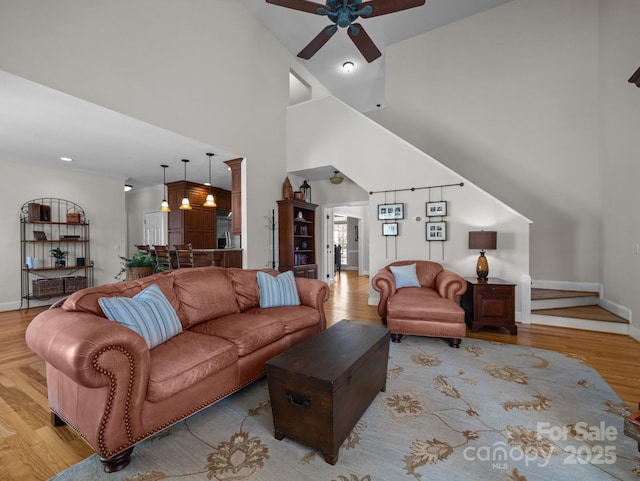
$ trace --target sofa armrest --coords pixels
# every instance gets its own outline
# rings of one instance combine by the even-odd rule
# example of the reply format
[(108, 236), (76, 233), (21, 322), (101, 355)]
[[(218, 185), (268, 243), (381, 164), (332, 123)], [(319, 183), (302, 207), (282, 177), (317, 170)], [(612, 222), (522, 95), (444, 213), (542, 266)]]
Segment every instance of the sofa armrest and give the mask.
[(382, 319), (386, 319), (387, 315), (387, 300), (396, 293), (395, 279), (391, 271), (386, 268), (381, 268), (372, 279), (372, 286), (376, 291), (380, 292), (380, 297), (378, 305), (378, 313)]
[(326, 329), (326, 318), (323, 306), (324, 302), (328, 301), (330, 294), (330, 290), (328, 284), (325, 282), (320, 280), (300, 277), (296, 277), (295, 279), (299, 297), (302, 304), (313, 308), (319, 311), (320, 315), (320, 322), (319, 331)]
[(440, 296), (444, 298), (449, 299), (457, 303), (459, 302), (460, 298), (467, 290), (467, 284), (465, 280), (456, 273), (448, 270), (442, 270), (436, 277), (435, 282), (436, 288)]
[[(42, 312), (33, 319), (27, 328), (25, 337), (27, 345), (49, 365), (77, 384), (78, 388), (63, 393), (54, 391), (60, 386), (54, 383), (49, 388), (53, 397), (50, 401), (52, 407), (66, 409), (57, 404), (59, 399), (66, 398), (65, 406), (79, 405), (100, 402), (95, 419), (90, 420), (78, 413), (77, 408), (71, 407), (69, 412), (58, 412), (65, 420), (73, 425), (101, 455), (108, 457), (110, 449), (103, 444), (108, 439), (117, 446), (133, 442), (134, 437), (140, 434), (142, 425), (142, 409), (146, 395), (150, 372), (150, 354), (147, 344), (138, 334), (116, 322), (87, 312), (69, 311), (63, 308), (53, 308)], [(90, 397), (91, 402), (82, 397), (88, 392), (105, 393)], [(102, 439), (96, 429), (110, 433)], [(103, 420), (98, 428), (95, 420)]]

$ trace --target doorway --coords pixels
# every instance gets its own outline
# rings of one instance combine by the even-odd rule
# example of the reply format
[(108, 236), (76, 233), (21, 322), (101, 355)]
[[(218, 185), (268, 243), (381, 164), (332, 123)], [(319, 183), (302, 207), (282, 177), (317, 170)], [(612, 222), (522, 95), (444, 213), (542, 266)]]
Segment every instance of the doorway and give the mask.
[(155, 211), (150, 212), (144, 212), (143, 217), (143, 244), (148, 245), (167, 245), (167, 215), (165, 212)]

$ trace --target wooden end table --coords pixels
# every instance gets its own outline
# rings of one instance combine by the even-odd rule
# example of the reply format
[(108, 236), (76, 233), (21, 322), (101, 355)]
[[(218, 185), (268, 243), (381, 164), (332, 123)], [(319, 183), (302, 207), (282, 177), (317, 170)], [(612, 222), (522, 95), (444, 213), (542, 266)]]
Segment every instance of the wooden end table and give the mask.
[(498, 278), (490, 278), (485, 281), (481, 281), (476, 278), (465, 278), (467, 285), (467, 290), (463, 296), (460, 303), (465, 312), (465, 321), (473, 333), (486, 326), (501, 327), (507, 329), (511, 335), (517, 335), (517, 326), (515, 322), (515, 284)]

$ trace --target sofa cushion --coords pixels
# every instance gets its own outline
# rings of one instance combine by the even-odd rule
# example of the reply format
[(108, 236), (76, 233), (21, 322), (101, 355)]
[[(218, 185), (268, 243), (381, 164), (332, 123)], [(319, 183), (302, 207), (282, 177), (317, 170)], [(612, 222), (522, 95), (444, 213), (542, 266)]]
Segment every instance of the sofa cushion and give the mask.
[(240, 312), (259, 306), (260, 296), (257, 279), (256, 270), (235, 268), (229, 268), (228, 270)]
[(266, 309), (260, 308), (255, 308), (246, 312), (252, 314), (262, 316), (266, 316), (278, 321), (284, 325), (284, 331), (285, 335), (313, 326), (317, 326), (320, 320), (320, 314), (316, 309), (302, 305), (297, 306), (275, 307)]
[(429, 288), (406, 288), (399, 291), (389, 299), (387, 306), (389, 318), (411, 320), (421, 320), (455, 322), (464, 322), (464, 312), (460, 306), (451, 300), (441, 298), (436, 290)]
[(260, 294), (260, 308), (266, 308), (284, 306), (295, 306), (300, 304), (300, 300), (298, 294), (294, 275), (292, 271), (288, 271), (275, 276), (262, 272), (257, 272), (257, 278)]
[(130, 298), (117, 296), (100, 298), (98, 301), (107, 318), (120, 323), (141, 335), (150, 349), (168, 340), (181, 332), (182, 327), (175, 311), (158, 286), (154, 284)]
[(203, 379), (222, 370), (237, 361), (238, 355), (237, 347), (232, 343), (221, 338), (185, 331), (150, 351), (150, 373), (147, 394), (147, 399), (152, 402), (157, 402), (167, 398), (185, 389)]
[(276, 319), (268, 316), (263, 316), (247, 312), (243, 313), (231, 314), (196, 325), (191, 330), (195, 332), (221, 337), (235, 344), (238, 348), (238, 354), (241, 356), (248, 354), (274, 341), (285, 336), (284, 324)]
[(99, 304), (99, 298), (117, 296), (128, 297), (132, 297), (146, 288), (153, 284), (157, 285), (176, 311), (179, 309), (179, 303), (174, 290), (173, 281), (173, 277), (167, 273), (162, 273), (135, 280), (102, 285), (82, 289), (73, 293), (64, 301), (63, 308), (67, 310), (76, 311), (87, 312), (104, 317), (104, 313)]
[(396, 288), (413, 287), (420, 287), (420, 283), (417, 276), (416, 271), (416, 263), (411, 264), (398, 266), (394, 265), (391, 265), (390, 268), (394, 278)]
[(177, 312), (184, 328), (185, 329), (204, 321), (239, 312), (238, 306), (227, 269), (220, 267), (206, 267), (202, 268), (177, 269), (173, 271), (174, 287), (179, 299), (180, 306)]

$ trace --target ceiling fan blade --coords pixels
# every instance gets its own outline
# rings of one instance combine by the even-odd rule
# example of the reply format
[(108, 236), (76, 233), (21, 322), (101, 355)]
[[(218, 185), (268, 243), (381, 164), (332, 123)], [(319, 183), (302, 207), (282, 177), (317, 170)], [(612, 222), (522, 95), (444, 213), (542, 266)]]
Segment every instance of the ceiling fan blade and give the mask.
[(348, 29), (348, 34), (355, 45), (368, 62), (369, 63), (381, 56), (381, 53), (367, 33), (359, 23), (355, 23), (351, 25), (360, 31), (355, 35), (353, 34), (351, 28)]
[(297, 54), (298, 57), (309, 60), (321, 47), (325, 45), (330, 38), (334, 35), (337, 30), (334, 25), (330, 25), (323, 29), (306, 47)]
[(326, 8), (326, 4), (320, 4), (313, 2), (305, 0), (266, 0), (266, 3), (272, 4), (296, 10), (315, 14), (322, 15), (322, 14), (318, 12), (318, 8)]
[(371, 6), (373, 10), (370, 15), (362, 15), (363, 18), (366, 18), (378, 16), (396, 12), (412, 8), (421, 6), (425, 4), (425, 0), (371, 0), (362, 3), (361, 8), (367, 6)]

